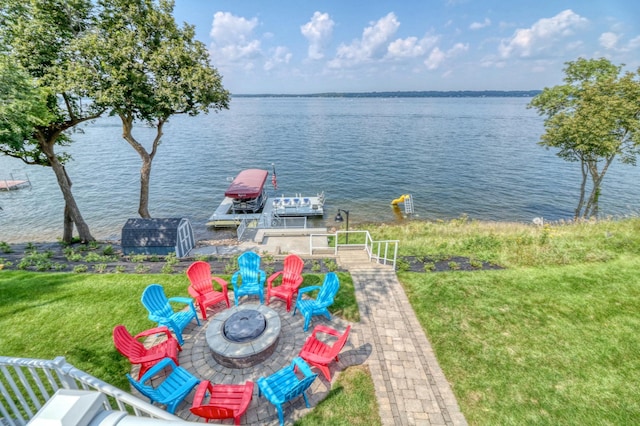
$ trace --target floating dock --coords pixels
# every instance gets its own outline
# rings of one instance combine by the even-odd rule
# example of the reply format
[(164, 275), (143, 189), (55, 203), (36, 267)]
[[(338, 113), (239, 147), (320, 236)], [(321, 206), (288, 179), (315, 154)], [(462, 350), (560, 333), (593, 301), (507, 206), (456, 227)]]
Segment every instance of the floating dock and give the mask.
[(282, 217), (322, 217), (324, 214), (323, 208), (324, 202), (324, 194), (318, 194), (317, 196), (309, 197), (297, 195), (293, 197), (279, 196), (281, 197), (268, 197), (261, 212), (251, 213), (242, 213), (233, 211), (233, 205), (234, 199), (229, 197), (225, 197), (208, 221), (206, 226), (219, 227), (236, 227), (244, 220), (264, 220), (271, 224), (273, 220)]
[(25, 187), (30, 187), (31, 185), (30, 181), (28, 180), (1, 179), (0, 180), (0, 190), (6, 191), (15, 190)]

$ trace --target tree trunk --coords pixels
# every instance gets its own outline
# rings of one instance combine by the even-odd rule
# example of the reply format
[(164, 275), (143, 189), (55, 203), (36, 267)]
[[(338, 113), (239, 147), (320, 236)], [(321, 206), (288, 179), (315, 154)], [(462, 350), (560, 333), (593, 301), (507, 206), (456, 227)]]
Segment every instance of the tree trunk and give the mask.
[(63, 165), (59, 161), (55, 153), (53, 148), (57, 135), (49, 140), (39, 139), (41, 149), (46, 155), (55, 174), (65, 202), (65, 212), (63, 241), (67, 243), (72, 243), (73, 227), (74, 224), (78, 232), (79, 239), (83, 242), (95, 241), (95, 239), (91, 234), (88, 226), (84, 220), (76, 203), (71, 190), (71, 182)]
[(162, 134), (162, 129), (165, 121), (160, 119), (156, 125), (157, 132), (152, 145), (152, 149), (150, 153), (132, 136), (133, 120), (133, 116), (120, 115), (123, 126), (123, 138), (134, 148), (141, 158), (142, 164), (140, 171), (140, 193), (138, 213), (143, 218), (151, 218), (148, 208), (149, 198), (150, 176), (153, 158), (154, 158), (161, 140)]
[(149, 155), (141, 155), (142, 161), (142, 165), (140, 171), (140, 193), (138, 213), (143, 218), (152, 218), (148, 210), (149, 194), (150, 175), (152, 163), (151, 159)]
[(62, 240), (65, 242), (71, 242), (73, 238), (73, 234), (74, 224), (71, 216), (69, 207), (68, 207), (65, 202), (64, 215), (63, 235)]
[(613, 161), (615, 157), (615, 154), (606, 158), (602, 171), (598, 171), (598, 166), (597, 162), (593, 162), (589, 163), (589, 170), (592, 180), (593, 186), (584, 214), (585, 218), (598, 217), (599, 209), (599, 197), (601, 193), (601, 183), (610, 165)]
[(574, 217), (574, 221), (582, 217), (582, 208), (583, 208), (586, 189), (586, 183), (588, 175), (587, 172), (587, 167), (586, 160), (582, 158), (581, 161), (581, 165), (582, 179), (580, 189), (580, 195), (578, 204), (575, 210)]

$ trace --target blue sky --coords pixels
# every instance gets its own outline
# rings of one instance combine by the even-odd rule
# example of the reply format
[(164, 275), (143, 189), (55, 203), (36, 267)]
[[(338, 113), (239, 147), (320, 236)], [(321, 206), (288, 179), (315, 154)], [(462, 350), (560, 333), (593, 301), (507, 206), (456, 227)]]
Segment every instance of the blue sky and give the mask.
[(371, 0), (366, 1), (344, 0), (309, 1), (305, 0), (175, 0), (174, 16), (179, 23), (186, 22), (196, 26), (197, 38), (208, 46), (214, 66), (222, 73), (225, 88), (236, 94), (347, 92), (429, 90), (534, 90), (562, 83), (564, 63), (581, 57), (596, 58), (605, 57), (634, 71), (640, 66), (640, 0), (415, 0), (411, 1)]

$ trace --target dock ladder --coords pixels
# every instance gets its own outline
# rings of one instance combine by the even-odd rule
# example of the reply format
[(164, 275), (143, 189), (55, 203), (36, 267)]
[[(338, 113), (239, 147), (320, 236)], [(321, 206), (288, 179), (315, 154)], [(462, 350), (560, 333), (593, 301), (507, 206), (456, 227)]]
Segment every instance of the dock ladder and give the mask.
[(412, 214), (414, 213), (414, 209), (412, 196), (411, 194), (407, 194), (404, 199), (404, 202), (405, 214)]

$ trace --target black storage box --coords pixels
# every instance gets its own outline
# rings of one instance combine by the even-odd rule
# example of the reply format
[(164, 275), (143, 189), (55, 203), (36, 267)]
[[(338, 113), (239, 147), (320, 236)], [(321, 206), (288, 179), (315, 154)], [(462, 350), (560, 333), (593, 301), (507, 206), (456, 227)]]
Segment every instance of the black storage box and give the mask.
[(121, 244), (124, 255), (132, 254), (165, 255), (174, 252), (178, 258), (185, 257), (195, 245), (195, 241), (193, 231), (189, 220), (184, 218), (154, 218), (150, 219), (136, 218), (128, 219), (122, 230)]

